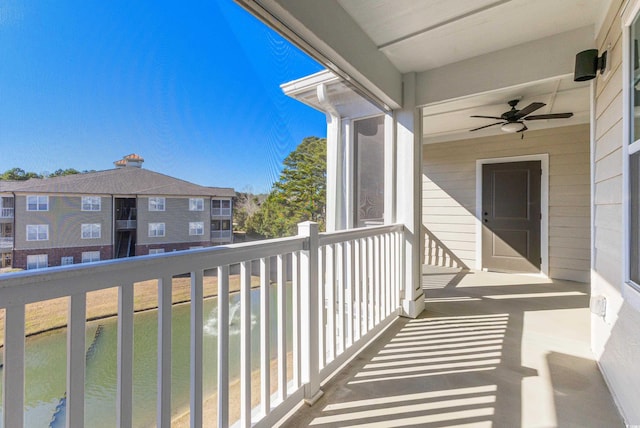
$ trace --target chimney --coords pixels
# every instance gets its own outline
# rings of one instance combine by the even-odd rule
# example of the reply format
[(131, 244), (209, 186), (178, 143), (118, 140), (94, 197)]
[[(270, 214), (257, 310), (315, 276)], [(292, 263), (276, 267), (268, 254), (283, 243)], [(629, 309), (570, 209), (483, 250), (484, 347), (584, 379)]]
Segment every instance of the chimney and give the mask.
[(117, 168), (134, 167), (141, 168), (144, 159), (140, 156), (136, 154), (130, 154), (123, 157), (124, 158), (113, 163)]

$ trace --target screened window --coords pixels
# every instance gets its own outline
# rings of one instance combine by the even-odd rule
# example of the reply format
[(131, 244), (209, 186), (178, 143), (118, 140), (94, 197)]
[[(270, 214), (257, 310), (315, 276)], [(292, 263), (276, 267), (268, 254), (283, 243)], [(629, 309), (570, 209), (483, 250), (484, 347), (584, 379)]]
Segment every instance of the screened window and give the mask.
[(48, 267), (48, 254), (41, 254), (39, 255), (27, 255), (27, 270), (44, 268)]
[(213, 199), (212, 202), (212, 215), (221, 216), (231, 216), (231, 200), (225, 200)]
[(149, 223), (148, 228), (148, 236), (151, 237), (164, 237), (165, 235), (165, 223)]
[(189, 210), (192, 211), (204, 211), (204, 199), (202, 198), (190, 198), (189, 201)]
[(200, 235), (204, 235), (204, 223), (202, 222), (190, 222), (189, 225), (189, 235), (195, 236)]
[(70, 265), (74, 264), (74, 257), (72, 256), (67, 256), (65, 257), (61, 257), (61, 265)]
[(166, 201), (164, 197), (150, 197), (149, 199), (149, 203), (148, 207), (149, 211), (165, 211), (165, 203)]
[(27, 225), (26, 227), (27, 237), (27, 241), (44, 241), (49, 239), (49, 225)]
[(89, 251), (87, 252), (82, 252), (82, 263), (87, 263), (100, 261), (100, 252), (98, 251)]
[(383, 223), (384, 207), (384, 115), (370, 118), (354, 121), (355, 187), (355, 226), (359, 227)]
[(82, 204), (82, 211), (100, 211), (101, 209), (101, 197), (97, 196), (88, 196), (86, 197), (82, 197), (81, 206)]
[(27, 211), (48, 211), (49, 207), (49, 200), (48, 196), (36, 195), (30, 195), (26, 197), (27, 203)]

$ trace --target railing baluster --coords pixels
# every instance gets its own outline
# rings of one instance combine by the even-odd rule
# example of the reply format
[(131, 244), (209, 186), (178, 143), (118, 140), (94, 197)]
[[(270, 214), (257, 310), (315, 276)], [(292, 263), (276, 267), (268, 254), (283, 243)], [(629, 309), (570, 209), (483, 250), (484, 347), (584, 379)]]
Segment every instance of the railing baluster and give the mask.
[(379, 244), (380, 257), (379, 255), (380, 295), (379, 307), (380, 315), (380, 321), (386, 318), (386, 308), (387, 304), (386, 297), (386, 292), (388, 285), (386, 280), (388, 267), (385, 263), (386, 259), (385, 246), (385, 239), (384, 235), (379, 237)]
[(373, 258), (374, 251), (373, 238), (369, 237), (367, 240), (367, 309), (369, 314), (368, 319), (367, 332), (374, 327), (375, 323), (375, 318), (374, 314), (375, 310), (374, 305), (374, 271)]
[(354, 289), (356, 288), (355, 283), (354, 246), (353, 241), (347, 241), (344, 246), (346, 257), (346, 279), (345, 283), (346, 293), (346, 308), (347, 312), (346, 317), (346, 342), (347, 346), (351, 346), (354, 341)]
[(327, 362), (329, 362), (336, 358), (336, 325), (335, 302), (335, 247), (332, 245), (328, 245), (325, 250), (325, 265), (326, 283), (325, 290), (327, 325), (326, 329), (327, 333)]
[(251, 426), (251, 409), (252, 411), (251, 398), (251, 261), (243, 261), (241, 265), (240, 291), (241, 329), (240, 360), (241, 367), (240, 371), (241, 393), (241, 400), (240, 405), (241, 409), (240, 420), (240, 427), (247, 428)]
[(361, 293), (362, 286), (361, 263), (361, 250), (360, 239), (353, 240), (353, 252), (354, 256), (352, 268), (353, 268), (353, 283), (352, 287), (354, 291), (354, 331), (353, 342), (357, 341), (361, 336), (362, 314), (361, 306), (362, 304)]
[(218, 386), (218, 411), (217, 415), (218, 421), (218, 427), (229, 427), (229, 321), (229, 265), (218, 267), (218, 333), (217, 354), (218, 374), (217, 372)]
[[(326, 288), (325, 283), (326, 275), (326, 247), (322, 246), (318, 251), (318, 294), (316, 303), (318, 306), (318, 339), (319, 367), (321, 368), (326, 366), (327, 353), (327, 342), (326, 323), (327, 321), (325, 299), (326, 301)], [(301, 287), (305, 285), (301, 277)], [(305, 273), (304, 272), (302, 265), (301, 266), (301, 274)]]
[(390, 238), (388, 234), (383, 235), (385, 250), (385, 255), (383, 263), (385, 267), (385, 319), (391, 312), (391, 292), (392, 288), (391, 279), (391, 256)]
[(201, 427), (203, 423), (203, 326), (203, 270), (198, 270), (191, 273), (191, 286), (190, 293), (191, 297), (190, 332), (190, 421), (190, 426), (197, 428)]
[(134, 303), (133, 284), (129, 283), (120, 286), (118, 296), (118, 342), (117, 373), (116, 426), (126, 428), (132, 426), (133, 399), (133, 352), (134, 312)]
[(85, 382), (85, 369), (86, 365), (85, 342), (86, 306), (86, 292), (74, 294), (69, 297), (69, 306), (67, 340), (67, 400), (66, 427), (75, 427), (84, 426), (84, 404)]
[(277, 285), (278, 289), (277, 296), (277, 316), (278, 334), (277, 338), (278, 378), (278, 398), (281, 403), (287, 398), (287, 349), (286, 332), (287, 328), (286, 315), (286, 276), (287, 272), (286, 255), (281, 254), (277, 256)]
[(270, 411), (270, 361), (271, 357), (270, 342), (270, 258), (261, 258), (260, 263), (260, 306), (261, 332), (260, 332), (261, 346), (261, 411), (264, 416), (268, 415)]
[(3, 382), (3, 413), (4, 427), (24, 427), (24, 412), (25, 370), (24, 366), (25, 356), (25, 305), (6, 307), (5, 312), (5, 340), (4, 357)]
[(168, 276), (158, 279), (158, 333), (157, 366), (157, 425), (161, 428), (169, 428), (171, 424), (171, 333), (172, 311), (172, 276)]
[(361, 335), (365, 335), (368, 330), (369, 317), (368, 306), (368, 251), (367, 238), (361, 240), (361, 272), (362, 292), (361, 296), (362, 302), (362, 319)]
[[(337, 319), (337, 333), (339, 333), (339, 340), (336, 345), (336, 352), (339, 348), (339, 353), (343, 353), (345, 350), (345, 339), (346, 335), (345, 326), (345, 290), (344, 281), (345, 277), (344, 254), (344, 243), (340, 243), (336, 245), (336, 282), (338, 306)], [(335, 355), (339, 355), (337, 351)]]
[(300, 385), (300, 360), (301, 356), (300, 351), (300, 297), (299, 264), (299, 252), (295, 252), (291, 254), (292, 266), (291, 268), (292, 272), (292, 341), (293, 363), (293, 387), (295, 391)]
[(374, 242), (374, 264), (373, 262), (374, 269), (373, 273), (374, 283), (374, 326), (378, 325), (380, 321), (381, 309), (381, 286), (380, 257), (380, 240), (378, 235), (373, 238)]

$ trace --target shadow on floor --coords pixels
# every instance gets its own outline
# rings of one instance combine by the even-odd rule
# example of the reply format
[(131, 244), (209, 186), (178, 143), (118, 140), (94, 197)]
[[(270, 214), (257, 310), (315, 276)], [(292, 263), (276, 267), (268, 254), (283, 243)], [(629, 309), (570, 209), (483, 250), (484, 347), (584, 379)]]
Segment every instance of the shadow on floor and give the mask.
[[(304, 407), (283, 426), (352, 427), (441, 427), (464, 426), (482, 427), (557, 426), (623, 426), (594, 361), (589, 359), (588, 285), (565, 281), (547, 282), (540, 279), (460, 271), (441, 273), (437, 284), (425, 279), (426, 311), (416, 320), (399, 319), (323, 388), (326, 395), (312, 407)], [(590, 412), (580, 412), (582, 407), (597, 409), (597, 419)], [(449, 281), (442, 280), (448, 274)]]

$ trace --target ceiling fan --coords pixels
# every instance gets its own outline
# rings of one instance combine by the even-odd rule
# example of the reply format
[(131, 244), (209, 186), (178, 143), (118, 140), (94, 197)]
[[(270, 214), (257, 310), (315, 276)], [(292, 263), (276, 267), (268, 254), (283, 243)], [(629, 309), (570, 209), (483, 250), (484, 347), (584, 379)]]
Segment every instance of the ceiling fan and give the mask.
[(502, 125), (501, 128), (503, 132), (523, 132), (528, 129), (523, 120), (535, 120), (560, 119), (569, 118), (573, 116), (572, 112), (565, 113), (530, 115), (530, 114), (546, 105), (546, 103), (534, 102), (520, 110), (516, 109), (519, 100), (518, 99), (507, 102), (512, 109), (504, 113), (500, 117), (492, 116), (474, 115), (469, 117), (478, 118), (483, 118), (501, 120), (498, 122), (472, 129), (469, 131), (475, 131), (497, 125)]

